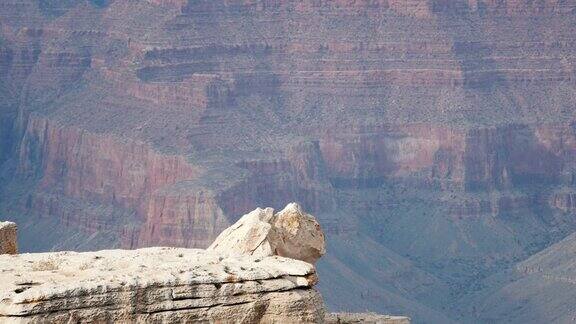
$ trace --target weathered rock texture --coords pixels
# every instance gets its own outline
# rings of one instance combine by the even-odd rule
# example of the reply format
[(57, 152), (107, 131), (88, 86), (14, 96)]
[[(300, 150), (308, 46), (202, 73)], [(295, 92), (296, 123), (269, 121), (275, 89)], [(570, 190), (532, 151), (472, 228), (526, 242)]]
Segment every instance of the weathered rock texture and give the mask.
[(576, 229), (574, 194), (576, 183), (576, 60), (576, 2), (563, 0), (377, 0), (371, 1), (253, 0), (81, 0), (75, 1), (1, 0), (0, 11), (0, 215), (10, 215), (24, 231), (21, 250), (127, 248), (160, 245), (205, 248), (240, 216), (261, 205), (282, 208), (286, 201), (297, 201), (322, 222), (331, 254), (318, 263), (328, 304), (334, 309), (412, 314), (415, 320), (444, 323), (464, 315), (454, 311), (481, 279), (503, 270), (566, 237)]
[(315, 218), (311, 215), (304, 213), (299, 205), (295, 203), (290, 203), (281, 211), (275, 214), (272, 208), (261, 209), (259, 208), (244, 216), (237, 222), (222, 233), (217, 238), (208, 249), (222, 253), (243, 254), (266, 257), (276, 255), (304, 261), (313, 264), (326, 252), (324, 234)]
[(137, 250), (112, 250), (86, 253), (64, 252), (0, 256), (0, 321), (15, 323), (68, 323), (72, 321), (93, 322), (140, 322), (169, 323), (182, 322), (287, 323), (322, 323), (324, 318), (324, 305), (320, 295), (312, 287), (317, 280), (314, 267), (305, 262), (278, 257), (256, 257), (246, 256), (224, 257), (216, 253), (199, 250), (171, 248), (148, 248)]
[[(136, 250), (109, 250), (82, 253), (62, 252), (0, 256), (0, 321), (14, 323), (127, 322), (165, 323), (186, 322), (263, 323), (365, 323), (410, 324), (409, 318), (367, 314), (327, 314), (320, 294), (312, 288), (318, 281), (314, 265), (305, 262), (273, 255), (284, 244), (289, 244), (283, 251), (316, 261), (316, 255), (324, 252), (323, 234), (313, 217), (303, 213), (297, 204), (293, 203), (274, 216), (272, 208), (254, 210), (224, 232), (221, 239), (208, 251), (177, 248), (152, 248)], [(236, 242), (240, 247), (230, 253), (220, 253), (231, 242)], [(15, 239), (15, 223), (0, 223), (0, 229), (11, 229)], [(295, 251), (296, 240), (301, 240), (300, 249)], [(317, 249), (314, 255), (309, 253), (311, 245)], [(264, 242), (267, 247), (260, 249)], [(252, 247), (245, 246), (252, 242)]]
[(12, 222), (0, 222), (0, 254), (18, 254), (17, 235), (17, 225)]

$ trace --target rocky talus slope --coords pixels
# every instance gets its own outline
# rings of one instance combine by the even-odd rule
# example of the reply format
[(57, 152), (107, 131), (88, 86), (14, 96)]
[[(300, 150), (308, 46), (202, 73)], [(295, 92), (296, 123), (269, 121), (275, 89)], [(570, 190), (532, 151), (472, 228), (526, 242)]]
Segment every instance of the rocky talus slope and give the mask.
[[(327, 314), (321, 295), (313, 288), (318, 279), (314, 265), (297, 259), (306, 259), (312, 263), (325, 253), (323, 233), (313, 216), (303, 213), (297, 204), (290, 204), (275, 216), (271, 208), (256, 210), (240, 219), (238, 223), (229, 228), (213, 246), (222, 247), (226, 241), (237, 242), (239, 246), (255, 245), (254, 249), (225, 249), (213, 248), (208, 250), (158, 247), (135, 250), (106, 250), (94, 252), (60, 252), (12, 255), (0, 254), (0, 321), (10, 323), (68, 323), (72, 322), (93, 323), (119, 322), (134, 323), (184, 323), (195, 322), (244, 323), (362, 323), (410, 324), (409, 318), (369, 314)], [(268, 231), (262, 231), (265, 220), (276, 219), (275, 226), (267, 226)], [(288, 237), (279, 235), (286, 228), (292, 235)], [(15, 244), (15, 235), (2, 242)], [(311, 250), (317, 251), (314, 260), (309, 259)], [(264, 233), (259, 241), (255, 239), (254, 233)], [(291, 258), (283, 258), (280, 254), (290, 254)], [(257, 248), (264, 244), (269, 248)]]
[(478, 283), (553, 245), (576, 231), (576, 108), (576, 2), (565, 0), (191, 0), (1, 0), (0, 5), (0, 216), (18, 223), (22, 231), (21, 251), (86, 250), (156, 246), (207, 248), (219, 234), (246, 213), (264, 204), (280, 209), (286, 201), (297, 201), (319, 218), (324, 227), (330, 253), (317, 264), (323, 279), (319, 285), (330, 308), (344, 312), (366, 310), (413, 315), (415, 320), (444, 324), (456, 319), (479, 320), (464, 302), (481, 288)]
[(480, 290), (468, 298), (467, 304), (476, 305), (467, 311), (473, 312), (484, 322), (526, 323), (532, 321), (552, 323), (570, 323), (576, 321), (576, 308), (574, 302), (576, 294), (576, 234), (572, 234), (563, 240), (519, 263), (509, 270), (490, 277), (482, 282)]

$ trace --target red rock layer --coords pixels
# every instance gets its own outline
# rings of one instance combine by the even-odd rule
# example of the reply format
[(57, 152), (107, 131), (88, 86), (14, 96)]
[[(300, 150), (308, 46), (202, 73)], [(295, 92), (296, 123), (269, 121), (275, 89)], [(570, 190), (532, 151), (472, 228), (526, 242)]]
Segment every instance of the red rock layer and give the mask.
[[(142, 224), (139, 231), (127, 233), (122, 242), (130, 247), (154, 245), (204, 246), (232, 221), (230, 215), (241, 215), (254, 206), (264, 204), (279, 206), (286, 200), (298, 200), (314, 211), (328, 210), (334, 206), (332, 189), (326, 183), (336, 188), (370, 188), (379, 186), (384, 179), (413, 179), (425, 187), (458, 188), (474, 191), (511, 190), (532, 183), (559, 183), (576, 153), (576, 140), (568, 127), (535, 128), (523, 127), (490, 128), (466, 132), (420, 125), (354, 131), (346, 135), (326, 134), (318, 144), (296, 146), (283, 160), (245, 160), (237, 164), (238, 170), (248, 170), (248, 175), (230, 183), (227, 187), (215, 190), (190, 184), (204, 175), (202, 169), (191, 165), (183, 156), (171, 156), (155, 152), (143, 143), (123, 142), (113, 136), (93, 134), (79, 129), (59, 126), (42, 118), (32, 117), (21, 146), (19, 173), (40, 176), (39, 195), (31, 194), (28, 208), (61, 218), (65, 224), (82, 228), (90, 232), (113, 228), (116, 224), (93, 214), (86, 214), (77, 209), (67, 210), (59, 204), (59, 198), (107, 204), (134, 211)], [(472, 217), (528, 208), (534, 204), (535, 196), (504, 196), (494, 200), (470, 199), (450, 200), (450, 213), (456, 217)], [(571, 195), (557, 195), (550, 202), (562, 210), (572, 210)]]
[[(184, 157), (165, 155), (154, 151), (147, 144), (130, 141), (122, 141), (113, 135), (90, 133), (74, 127), (63, 127), (46, 119), (32, 116), (29, 121), (22, 142), (18, 172), (29, 177), (39, 177), (39, 198), (31, 194), (30, 212), (46, 213), (45, 217), (60, 215), (65, 224), (72, 225), (92, 231), (96, 231), (101, 229), (99, 216), (78, 211), (73, 212), (58, 204), (64, 203), (60, 199), (72, 198), (84, 201), (113, 206), (135, 211), (140, 222), (146, 222), (149, 209), (155, 210), (154, 196), (160, 189), (183, 180), (196, 179), (202, 171), (190, 165)], [(41, 192), (54, 192), (51, 200), (44, 197)], [(107, 225), (112, 227), (125, 221), (119, 220), (113, 221)], [(126, 238), (131, 246), (133, 238)]]
[[(319, 181), (323, 180), (319, 163), (318, 147), (312, 144), (295, 147), (285, 159), (268, 161), (248, 160), (238, 163), (237, 170), (249, 170), (249, 176), (231, 182), (229, 186), (215, 190), (192, 184), (192, 180), (197, 180), (203, 176), (203, 169), (192, 165), (182, 156), (173, 156), (156, 152), (146, 144), (122, 140), (110, 134), (95, 134), (77, 128), (61, 126), (44, 118), (31, 116), (22, 142), (18, 172), (28, 178), (39, 178), (37, 192), (31, 192), (24, 202), (26, 213), (61, 219), (63, 225), (81, 229), (89, 233), (106, 230), (118, 232), (123, 245), (129, 247), (156, 245), (167, 245), (203, 247), (208, 244), (235, 219), (258, 204), (266, 204), (280, 207), (287, 200), (298, 200), (315, 210), (325, 209), (332, 204), (329, 189)], [(134, 230), (125, 227), (126, 219), (109, 219), (105, 210), (82, 210), (82, 206), (71, 207), (66, 203), (72, 199), (125, 210), (128, 215), (132, 212), (140, 225)]]
[(385, 177), (401, 177), (424, 172), (424, 178), (450, 181), (462, 185), (466, 168), (462, 157), (466, 149), (465, 140), (465, 133), (461, 131), (427, 125), (409, 125), (405, 127), (392, 126), (387, 128), (365, 129), (353, 130), (349, 133), (339, 134), (326, 134), (321, 142), (321, 150), (330, 175), (336, 182), (336, 187), (338, 181), (355, 180), (360, 181), (372, 179), (381, 179)]
[(530, 181), (558, 182), (568, 172), (576, 153), (576, 139), (569, 125), (515, 126), (478, 128), (468, 131), (423, 125), (410, 125), (412, 126), (357, 130), (347, 134), (327, 134), (321, 142), (322, 154), (331, 176), (336, 178), (353, 179), (409, 176), (415, 173), (428, 180), (448, 180), (457, 186), (471, 190), (509, 189), (522, 186), (523, 182)]
[(67, 196), (92, 200), (112, 201), (122, 206), (133, 206), (139, 204), (140, 197), (150, 196), (153, 192), (164, 186), (186, 179), (193, 179), (200, 172), (188, 164), (183, 157), (166, 155), (156, 153), (143, 143), (121, 143), (115, 136), (94, 134), (72, 127), (61, 127), (54, 123), (42, 118), (32, 117), (29, 122), (23, 141), (20, 157), (22, 162), (18, 172), (42, 175), (40, 187), (49, 188), (57, 185), (62, 186), (63, 192)]

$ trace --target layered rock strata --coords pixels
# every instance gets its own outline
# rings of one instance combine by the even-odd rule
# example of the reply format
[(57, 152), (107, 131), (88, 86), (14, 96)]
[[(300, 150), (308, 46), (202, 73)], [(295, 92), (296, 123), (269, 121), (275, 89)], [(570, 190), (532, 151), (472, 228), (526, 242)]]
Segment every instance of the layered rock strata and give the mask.
[(93, 322), (149, 322), (162, 323), (207, 321), (246, 323), (265, 322), (288, 323), (321, 323), (324, 318), (324, 307), (320, 294), (311, 287), (317, 282), (314, 266), (304, 262), (280, 257), (222, 256), (218, 253), (201, 250), (170, 248), (148, 248), (139, 250), (112, 250), (86, 253), (64, 252), (0, 256), (0, 321), (18, 323), (68, 323), (72, 321)]
[[(367, 314), (326, 314), (321, 296), (313, 287), (318, 281), (314, 266), (303, 261), (282, 257), (275, 254), (289, 252), (304, 259), (317, 260), (311, 249), (320, 256), (325, 253), (324, 236), (314, 217), (303, 212), (298, 204), (292, 203), (274, 216), (272, 208), (257, 209), (226, 230), (209, 250), (173, 248), (151, 248), (136, 250), (107, 250), (95, 252), (60, 252), (0, 256), (0, 321), (18, 323), (121, 322), (144, 322), (163, 323), (186, 322), (265, 323), (363, 323), (410, 324), (409, 318)], [(0, 229), (10, 228), (15, 239), (15, 223), (0, 223)], [(237, 242), (238, 248), (232, 249), (232, 242)], [(252, 242), (257, 248), (246, 248)], [(232, 250), (225, 254), (228, 245)], [(301, 247), (291, 250), (286, 247)]]
[(406, 313), (427, 322), (447, 323), (462, 293), (473, 291), (478, 281), (548, 246), (576, 230), (574, 198), (576, 142), (575, 3), (561, 0), (411, 0), (339, 1), (236, 0), (60, 1), (2, 0), (0, 8), (0, 214), (9, 215), (27, 230), (19, 248), (29, 251), (155, 246), (207, 247), (221, 231), (260, 204), (281, 208), (285, 201), (298, 201), (322, 220), (332, 254), (319, 264), (328, 304), (335, 309), (356, 311), (367, 310)]
[(0, 222), (0, 254), (18, 254), (17, 235), (17, 225), (12, 222)]

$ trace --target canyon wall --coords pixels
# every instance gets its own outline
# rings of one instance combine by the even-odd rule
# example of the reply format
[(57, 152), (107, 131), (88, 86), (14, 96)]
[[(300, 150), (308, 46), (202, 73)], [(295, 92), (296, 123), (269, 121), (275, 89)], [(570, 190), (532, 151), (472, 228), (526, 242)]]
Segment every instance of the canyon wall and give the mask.
[[(227, 215), (237, 215), (251, 208), (253, 204), (267, 201), (278, 207), (288, 198), (297, 198), (313, 210), (319, 210), (330, 205), (329, 188), (325, 185), (317, 184), (317, 177), (321, 177), (315, 158), (319, 153), (318, 145), (312, 143), (297, 145), (291, 149), (287, 157), (269, 160), (239, 160), (234, 167), (241, 173), (244, 169), (248, 175), (235, 179), (225, 179), (230, 183), (222, 188), (204, 187), (196, 183), (205, 179), (212, 180), (222, 175), (213, 174), (204, 167), (190, 164), (184, 156), (161, 154), (145, 143), (133, 141), (127, 141), (105, 134), (97, 134), (52, 123), (49, 119), (32, 116), (24, 133), (16, 173), (24, 179), (36, 181), (37, 192), (30, 192), (20, 197), (23, 213), (46, 218), (57, 217), (67, 226), (80, 229), (90, 234), (98, 231), (109, 230), (117, 233), (122, 246), (130, 248), (141, 246), (159, 245), (205, 247), (233, 220)], [(66, 201), (58, 200), (58, 196), (79, 200), (113, 208), (133, 211), (132, 220), (105, 218), (90, 210), (67, 210)], [(142, 225), (135, 230), (130, 222)], [(277, 175), (290, 174), (289, 179)]]
[[(441, 1), (278, 1), (106, 1), (48, 2), (7, 0), (0, 3), (0, 211), (26, 228), (21, 247), (25, 251), (154, 246), (205, 247), (225, 228), (259, 204), (280, 208), (287, 201), (298, 201), (324, 223), (330, 255), (318, 265), (327, 282), (319, 285), (327, 294), (327, 304), (338, 310), (371, 310), (409, 314), (429, 322), (446, 322), (463, 316), (456, 307), (478, 282), (553, 244), (574, 231), (575, 116), (575, 4), (554, 0), (528, 1)], [(43, 228), (54, 229), (42, 236)]]

